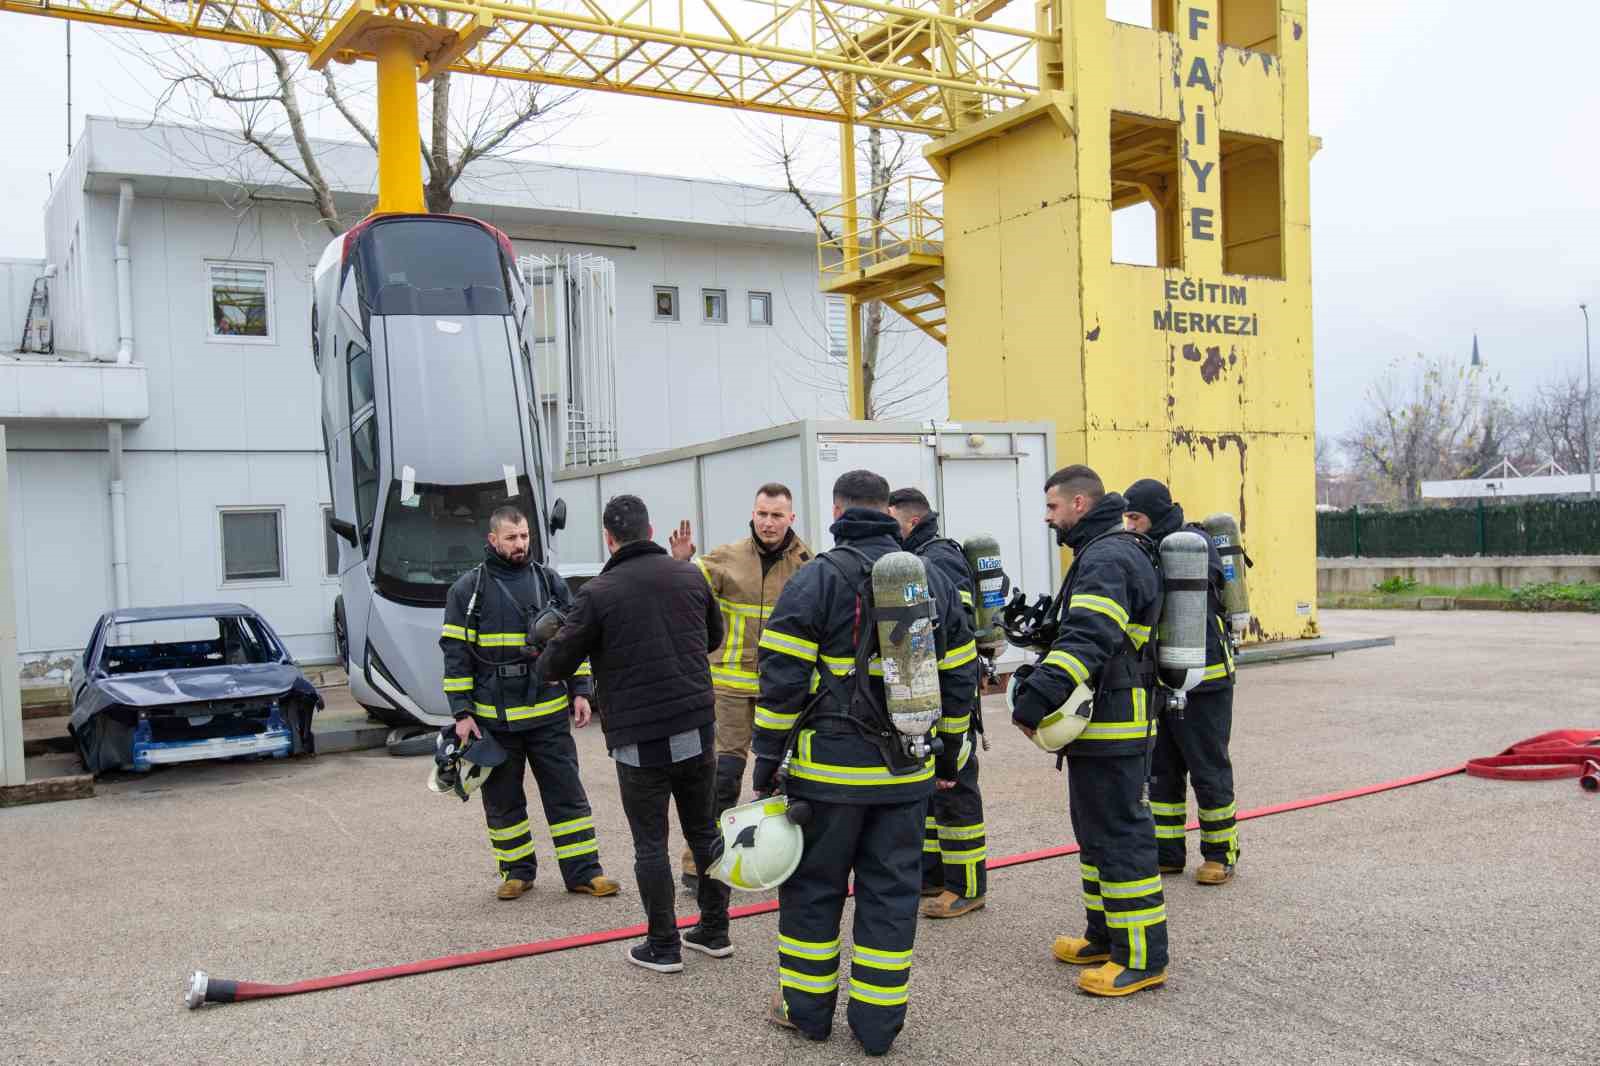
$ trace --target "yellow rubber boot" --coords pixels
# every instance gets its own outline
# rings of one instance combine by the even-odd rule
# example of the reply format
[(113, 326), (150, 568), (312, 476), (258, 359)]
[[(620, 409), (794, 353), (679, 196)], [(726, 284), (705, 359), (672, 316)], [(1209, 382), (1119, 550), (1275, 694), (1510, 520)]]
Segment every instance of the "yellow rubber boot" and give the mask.
[(617, 881), (602, 875), (592, 878), (588, 883), (572, 886), (567, 890), (573, 893), (590, 895), (596, 897), (605, 897), (617, 894), (620, 887)]
[(497, 890), (496, 897), (500, 900), (514, 900), (533, 887), (533, 882), (514, 878), (505, 879)]
[(1159, 986), (1166, 981), (1166, 970), (1129, 970), (1116, 963), (1108, 961), (1101, 966), (1083, 971), (1078, 978), (1078, 989), (1089, 994), (1104, 997), (1122, 997), (1147, 988)]
[(1085, 938), (1060, 936), (1055, 939), (1052, 948), (1052, 954), (1059, 961), (1070, 964), (1083, 965), (1110, 961), (1109, 946), (1095, 944)]
[(1195, 879), (1198, 884), (1205, 885), (1220, 885), (1225, 884), (1231, 880), (1234, 874), (1235, 867), (1214, 861), (1206, 861), (1197, 869)]

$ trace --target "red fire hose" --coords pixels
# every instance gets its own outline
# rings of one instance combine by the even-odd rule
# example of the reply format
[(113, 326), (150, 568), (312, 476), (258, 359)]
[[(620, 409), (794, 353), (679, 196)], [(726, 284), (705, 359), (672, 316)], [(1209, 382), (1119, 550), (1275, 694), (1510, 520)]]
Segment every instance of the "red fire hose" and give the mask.
[[(280, 997), (545, 954), (637, 938), (648, 932), (645, 923), (613, 929), (550, 939), (283, 984), (217, 979), (197, 970), (192, 976), (185, 1003), (192, 1009), (207, 1003), (224, 1003)], [(1600, 732), (1566, 731), (1537, 737), (1514, 746), (1505, 754), (1386, 782), (1248, 810), (1239, 814), (1236, 820), (1244, 821), (1335, 803), (1440, 779), (1473, 769), (1473, 764), (1485, 764), (1478, 776), (1542, 779), (1553, 777), (1581, 776), (1584, 789), (1600, 790), (1600, 761), (1591, 761), (1587, 776), (1580, 765), (1543, 766), (1542, 773), (1531, 769), (1527, 763), (1502, 764), (1495, 761), (1509, 757), (1527, 758), (1526, 745), (1547, 743), (1551, 737), (1564, 738), (1567, 746), (1534, 752), (1542, 762), (1572, 754), (1569, 748), (1581, 745), (1572, 738), (1587, 737), (1590, 744), (1600, 739)], [(990, 871), (1079, 853), (1079, 845), (1073, 844), (1016, 854), (988, 862)], [(776, 899), (730, 909), (730, 918), (737, 919), (775, 912), (779, 908)], [(680, 928), (692, 927), (698, 916), (679, 918)], [(1578, 758), (1600, 759), (1600, 747), (1591, 755)], [(1185, 827), (1190, 831), (1199, 827), (1193, 820)]]
[(1498, 755), (1480, 757), (1468, 761), (1465, 772), (1471, 776), (1494, 779), (1532, 781), (1576, 777), (1584, 791), (1600, 792), (1600, 730), (1558, 730), (1538, 735), (1513, 745)]

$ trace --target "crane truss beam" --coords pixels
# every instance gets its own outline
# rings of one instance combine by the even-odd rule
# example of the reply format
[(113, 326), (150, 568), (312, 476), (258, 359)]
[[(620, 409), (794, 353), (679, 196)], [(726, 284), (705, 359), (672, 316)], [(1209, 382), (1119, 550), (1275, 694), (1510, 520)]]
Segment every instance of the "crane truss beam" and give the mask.
[[(956, 14), (940, 13), (938, 0), (540, 0), (518, 4), (468, 0), (0, 0), (0, 10), (78, 20), (103, 25), (306, 53), (315, 64), (374, 59), (359, 30), (363, 23), (412, 23), (429, 49), (418, 58), (424, 79), (443, 70), (616, 92), (940, 135), (976, 118), (1006, 109), (1034, 95), (1034, 48), (1049, 34), (995, 23), (1003, 0), (955, 5)], [(853, 77), (862, 88), (854, 108), (841, 98), (842, 86)]]

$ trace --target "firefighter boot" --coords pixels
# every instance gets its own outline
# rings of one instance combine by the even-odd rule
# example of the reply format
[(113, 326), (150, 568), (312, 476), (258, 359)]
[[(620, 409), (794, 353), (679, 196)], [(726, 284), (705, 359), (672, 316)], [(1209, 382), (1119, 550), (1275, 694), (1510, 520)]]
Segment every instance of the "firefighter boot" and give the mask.
[(1235, 869), (1233, 865), (1208, 860), (1201, 865), (1197, 871), (1195, 877), (1196, 883), (1203, 885), (1224, 885), (1232, 879)]
[(1142, 989), (1158, 986), (1164, 983), (1166, 978), (1166, 970), (1131, 970), (1109, 960), (1101, 966), (1083, 971), (1078, 978), (1078, 989), (1089, 994), (1104, 997), (1119, 997), (1129, 995)]
[(605, 897), (617, 894), (620, 886), (615, 880), (599, 874), (586, 883), (572, 886), (567, 891), (577, 894), (583, 894), (598, 897)]
[(533, 887), (533, 881), (514, 878), (508, 878), (501, 883), (496, 893), (497, 899), (505, 901), (516, 899)]
[(1086, 938), (1061, 936), (1056, 938), (1052, 947), (1052, 954), (1058, 961), (1076, 965), (1084, 965), (1101, 962), (1110, 962), (1110, 950), (1108, 945), (1094, 943)]
[(986, 898), (981, 896), (970, 898), (961, 896), (946, 889), (937, 898), (929, 899), (921, 905), (921, 913), (924, 917), (932, 919), (945, 919), (956, 918), (972, 913), (985, 906)]

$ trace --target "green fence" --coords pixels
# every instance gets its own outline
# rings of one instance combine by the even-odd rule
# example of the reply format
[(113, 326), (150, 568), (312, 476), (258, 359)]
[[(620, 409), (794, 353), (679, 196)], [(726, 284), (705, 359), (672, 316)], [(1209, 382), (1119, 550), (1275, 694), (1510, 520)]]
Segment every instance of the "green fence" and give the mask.
[(1580, 554), (1600, 554), (1600, 502), (1581, 500), (1546, 500), (1508, 505), (1479, 503), (1475, 506), (1394, 511), (1362, 511), (1324, 512), (1317, 514), (1317, 544), (1319, 557), (1363, 557), (1516, 556)]

